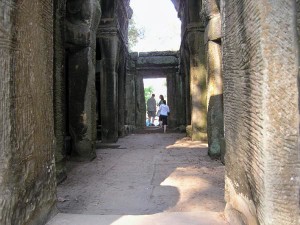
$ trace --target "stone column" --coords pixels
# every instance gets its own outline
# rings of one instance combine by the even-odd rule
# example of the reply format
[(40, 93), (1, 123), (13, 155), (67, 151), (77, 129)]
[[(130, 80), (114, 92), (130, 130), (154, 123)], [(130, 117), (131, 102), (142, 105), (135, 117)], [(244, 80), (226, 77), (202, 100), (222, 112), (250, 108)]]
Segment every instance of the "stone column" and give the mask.
[(144, 94), (144, 89), (143, 76), (139, 75), (137, 71), (136, 84), (135, 88), (136, 92), (135, 94), (136, 96), (136, 127), (139, 128), (144, 128), (146, 124), (146, 106)]
[(175, 128), (177, 125), (178, 118), (177, 109), (178, 105), (177, 104), (179, 99), (179, 95), (180, 91), (177, 88), (176, 75), (179, 74), (175, 72), (177, 71), (173, 71), (173, 72), (168, 74), (167, 77), (167, 92), (168, 100), (167, 104), (170, 108), (170, 115), (168, 118), (168, 127), (171, 128)]
[(55, 146), (53, 100), (53, 60), (54, 56), (53, 31), (53, 2), (36, 0), (26, 1), (1, 0), (0, 5), (0, 25), (1, 29), (0, 44), (0, 141), (0, 224), (11, 225), (29, 224), (34, 225), (45, 224), (55, 206), (56, 198), (55, 161)]
[(190, 85), (190, 81), (189, 70), (190, 72), (189, 64), (190, 66), (189, 59), (189, 55), (187, 45), (186, 47), (184, 43), (184, 46), (182, 47), (181, 54), (183, 58), (182, 59), (184, 69), (184, 85), (185, 95), (184, 93), (185, 99), (185, 103), (186, 121), (185, 121), (187, 125), (190, 125), (191, 123), (191, 104)]
[(224, 93), (224, 114), (226, 147), (225, 166), (226, 164), (225, 183), (226, 213), (229, 219), (230, 224), (257, 224), (272, 225), (277, 224), (294, 225), (299, 224), (299, 175), (299, 107), (298, 103), (299, 93), (298, 79), (299, 59), (297, 37), (296, 14), (296, 1), (279, 0), (275, 1), (260, 0), (256, 1), (245, 1), (233, 0), (222, 2), (222, 24), (223, 30), (222, 41), (223, 63)]
[(118, 36), (115, 34), (110, 35), (105, 35), (99, 36), (101, 52), (101, 71), (100, 75), (101, 91), (101, 116), (102, 126), (101, 130), (102, 134), (102, 142), (116, 142), (118, 139), (118, 76), (118, 72), (120, 45)]
[(101, 14), (100, 4), (98, 0), (69, 0), (67, 3), (66, 39), (68, 51), (68, 56), (69, 100), (69, 128), (72, 139), (72, 151), (73, 157), (79, 160), (91, 160), (96, 156), (95, 152), (96, 130), (96, 92), (95, 87), (96, 41), (96, 33)]
[(129, 59), (128, 63), (128, 67), (126, 75), (126, 99), (125, 118), (125, 122), (127, 126), (132, 126), (130, 127), (134, 128), (136, 124), (136, 79), (137, 74), (136, 67), (137, 57), (138, 57), (137, 53), (131, 53)]
[(224, 157), (224, 142), (223, 99), (223, 85), (221, 65), (222, 61), (221, 50), (221, 22), (219, 6), (219, 1), (215, 0), (203, 0), (202, 3), (202, 9), (201, 14), (206, 24), (205, 35), (205, 42), (207, 50), (207, 120), (207, 124), (208, 146), (209, 144), (208, 154), (213, 158), (219, 158), (222, 151), (222, 160)]
[(204, 33), (204, 28), (198, 27), (199, 31), (190, 31), (187, 35), (188, 46), (190, 55), (190, 87), (191, 109), (191, 114), (192, 136), (192, 140), (207, 140), (207, 111), (206, 104), (207, 100), (206, 89), (206, 78), (207, 74), (205, 54)]
[(66, 117), (65, 110), (66, 112), (65, 101), (66, 97), (65, 68), (65, 44), (64, 46), (65, 38), (65, 32), (64, 28), (65, 24), (66, 8), (66, 0), (55, 0), (54, 3), (54, 67), (54, 112), (55, 116), (54, 119), (56, 143), (55, 159), (56, 165), (56, 172), (57, 182), (59, 183), (65, 179), (67, 175), (66, 172), (66, 152), (64, 139), (66, 134)]
[(125, 89), (126, 69), (126, 65), (125, 50), (124, 50), (122, 51), (121, 51), (119, 67), (118, 72), (119, 77), (118, 80), (118, 135), (119, 137), (123, 137), (125, 134), (125, 102), (126, 98), (125, 93)]

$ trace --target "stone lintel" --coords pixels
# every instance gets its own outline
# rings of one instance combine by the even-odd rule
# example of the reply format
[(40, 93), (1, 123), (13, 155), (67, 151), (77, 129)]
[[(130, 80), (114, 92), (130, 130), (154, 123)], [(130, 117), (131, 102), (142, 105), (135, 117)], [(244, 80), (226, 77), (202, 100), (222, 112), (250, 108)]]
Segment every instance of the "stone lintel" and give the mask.
[(179, 56), (178, 54), (180, 53), (177, 51), (153, 51), (151, 52), (139, 52), (138, 55), (140, 57), (158, 56), (174, 56), (178, 58)]

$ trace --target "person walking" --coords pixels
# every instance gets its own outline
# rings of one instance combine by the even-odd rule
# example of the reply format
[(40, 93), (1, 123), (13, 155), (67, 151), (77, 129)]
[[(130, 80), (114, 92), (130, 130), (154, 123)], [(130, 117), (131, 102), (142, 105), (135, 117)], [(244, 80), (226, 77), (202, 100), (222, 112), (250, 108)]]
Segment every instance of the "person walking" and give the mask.
[(170, 113), (170, 111), (169, 107), (166, 103), (166, 100), (163, 100), (163, 103), (161, 104), (159, 108), (160, 112), (160, 117), (161, 115), (162, 122), (164, 133), (166, 133), (166, 128), (168, 123), (167, 120)]
[[(155, 94), (152, 94), (151, 99), (150, 97), (147, 101), (147, 105), (148, 119), (149, 126), (154, 126), (154, 122), (156, 114), (156, 105)], [(152, 121), (152, 123), (150, 122)], [(152, 117), (152, 120), (151, 119)]]
[[(160, 115), (160, 110), (159, 108), (157, 115), (159, 118), (159, 126), (162, 127), (162, 119)], [(161, 106), (159, 105), (163, 104), (164, 98), (163, 94), (162, 96), (161, 94), (159, 97), (160, 100), (157, 106)]]

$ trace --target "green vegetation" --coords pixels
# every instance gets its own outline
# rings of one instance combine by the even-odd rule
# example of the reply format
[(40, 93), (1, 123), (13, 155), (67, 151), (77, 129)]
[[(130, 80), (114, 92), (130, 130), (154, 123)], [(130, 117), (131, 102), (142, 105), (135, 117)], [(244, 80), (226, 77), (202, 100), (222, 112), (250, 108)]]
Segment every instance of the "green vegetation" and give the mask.
[(132, 49), (138, 42), (140, 40), (144, 38), (144, 32), (145, 34), (144, 28), (141, 28), (137, 27), (136, 23), (134, 19), (134, 17), (133, 17), (129, 20), (128, 35), (128, 45), (129, 51), (132, 51)]
[(145, 103), (147, 103), (147, 100), (150, 98), (154, 91), (154, 88), (151, 86), (144, 88)]

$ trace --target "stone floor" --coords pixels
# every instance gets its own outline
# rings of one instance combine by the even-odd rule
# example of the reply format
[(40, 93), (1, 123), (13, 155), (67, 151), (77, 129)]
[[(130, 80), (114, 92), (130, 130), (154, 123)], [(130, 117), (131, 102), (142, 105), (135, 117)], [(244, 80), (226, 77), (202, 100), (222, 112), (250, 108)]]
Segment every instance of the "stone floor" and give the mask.
[[(147, 134), (133, 134), (119, 140), (117, 144), (97, 150), (97, 157), (94, 161), (78, 163), (70, 162), (69, 167), (68, 179), (58, 186), (58, 208), (61, 213), (47, 225), (80, 224), (73, 221), (86, 221), (88, 217), (92, 224), (106, 225), (111, 224), (160, 224), (168, 224), (173, 220), (172, 224), (189, 224), (210, 225), (225, 224), (222, 214), (225, 205), (224, 200), (224, 167), (219, 161), (211, 160), (207, 155), (207, 145), (199, 142), (192, 142), (182, 134), (168, 133), (151, 133)], [(195, 221), (188, 223), (187, 220)]]

